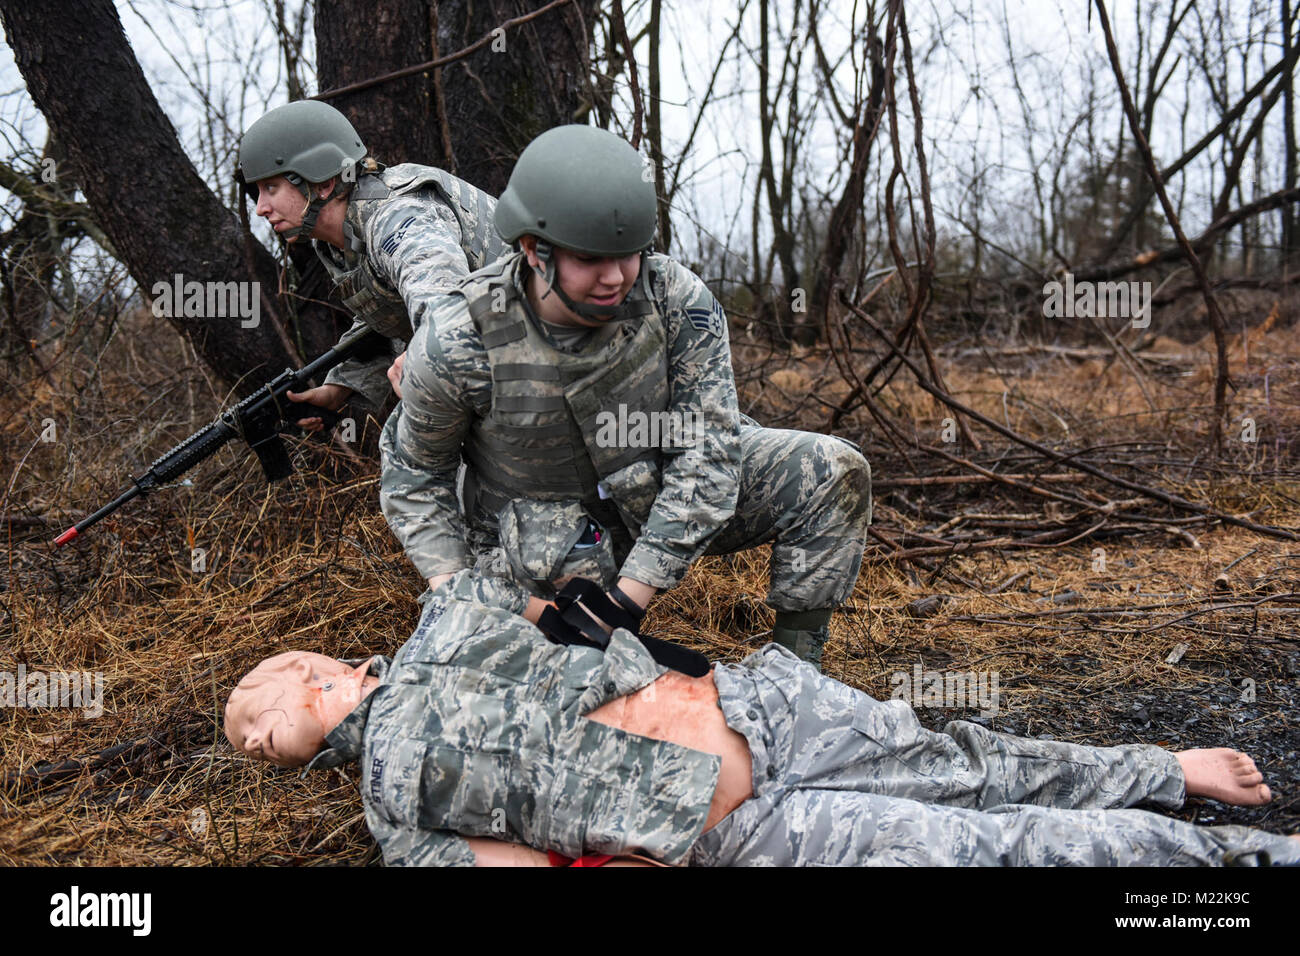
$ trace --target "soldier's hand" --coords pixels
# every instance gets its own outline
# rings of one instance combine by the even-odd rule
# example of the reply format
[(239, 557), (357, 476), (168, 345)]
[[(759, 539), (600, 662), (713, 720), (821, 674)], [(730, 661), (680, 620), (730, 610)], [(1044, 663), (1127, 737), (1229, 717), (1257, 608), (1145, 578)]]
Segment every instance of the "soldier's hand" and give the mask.
[(397, 356), (387, 372), (387, 376), (397, 397), (401, 400), (401, 376), (405, 355), (405, 351)]
[[(342, 408), (353, 393), (353, 389), (337, 384), (326, 384), (300, 393), (288, 392), (287, 396), (291, 401), (306, 402), (336, 411)], [(313, 432), (323, 427), (323, 422), (318, 416), (298, 420), (297, 424), (306, 431)]]

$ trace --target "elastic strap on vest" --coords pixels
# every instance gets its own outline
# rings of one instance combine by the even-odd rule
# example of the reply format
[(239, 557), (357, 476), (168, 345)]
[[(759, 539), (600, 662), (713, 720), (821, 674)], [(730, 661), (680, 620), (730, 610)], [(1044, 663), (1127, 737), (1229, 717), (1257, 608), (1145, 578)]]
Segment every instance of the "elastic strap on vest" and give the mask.
[(502, 396), (495, 399), (495, 407), (503, 412), (534, 412), (539, 413), (563, 411), (567, 407), (563, 396), (546, 396), (526, 395), (528, 396)]
[(552, 365), (525, 363), (500, 363), (493, 368), (493, 381), (560, 381), (560, 371)]
[(481, 338), (485, 349), (490, 350), (523, 339), (526, 335), (526, 330), (522, 322), (514, 322), (507, 325), (491, 329), (482, 333)]

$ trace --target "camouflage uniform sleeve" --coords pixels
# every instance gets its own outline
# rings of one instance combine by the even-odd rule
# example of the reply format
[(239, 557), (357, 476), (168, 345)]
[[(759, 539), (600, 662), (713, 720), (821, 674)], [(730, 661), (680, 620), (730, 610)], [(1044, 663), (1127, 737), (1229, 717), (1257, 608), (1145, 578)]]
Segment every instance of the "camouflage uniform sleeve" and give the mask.
[(404, 299), (413, 330), (418, 330), (430, 316), (440, 296), (454, 287), (472, 270), (461, 243), (461, 226), (451, 208), (443, 202), (432, 187), (401, 196), (387, 203), (368, 221), (366, 240), (372, 266)]
[(461, 571), (443, 585), (449, 595), (459, 600), (486, 605), (502, 609), (514, 614), (523, 615), (531, 595), (528, 590), (509, 577), (508, 565), (503, 556), (500, 547), (495, 547), (480, 555), (475, 568)]
[(472, 566), (456, 490), (461, 445), (475, 417), (482, 415), (483, 375), (490, 394), (490, 376), (485, 355), (461, 297), (442, 296), (429, 320), (417, 331), (408, 348), (401, 383), (403, 401), (385, 425), (380, 441), (381, 461), (380, 506), (392, 531), (423, 578), (456, 571)]
[(693, 416), (682, 421), (695, 421), (694, 442), (684, 449), (664, 449), (663, 486), (638, 539), (621, 571), (622, 575), (662, 589), (675, 586), (718, 531), (733, 515), (738, 501), (740, 466), (739, 416), (725, 313), (702, 281), (683, 266), (664, 258), (657, 261), (667, 276), (663, 303), (669, 354), (670, 411)]
[[(393, 338), (390, 342), (390, 355), (377, 355), (369, 360), (348, 359), (331, 369), (324, 380), (324, 384), (339, 384), (360, 393), (377, 410), (382, 409), (391, 391), (391, 384), (387, 377), (387, 371), (396, 355), (406, 346), (398, 340)], [(367, 328), (366, 323), (357, 317), (347, 334), (351, 334), (361, 328)]]

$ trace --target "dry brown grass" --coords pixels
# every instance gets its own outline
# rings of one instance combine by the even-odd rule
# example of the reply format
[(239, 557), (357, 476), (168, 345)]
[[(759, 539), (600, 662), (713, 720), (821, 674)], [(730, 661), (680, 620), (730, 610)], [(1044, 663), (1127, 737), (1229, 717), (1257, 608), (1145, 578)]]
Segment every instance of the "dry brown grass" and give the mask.
[[(258, 658), (293, 647), (349, 658), (396, 651), (416, 621), (419, 581), (378, 514), (375, 466), (357, 467), (321, 444), (298, 444), (299, 473), (268, 489), (244, 450), (231, 448), (189, 475), (192, 482), (133, 503), (59, 553), (47, 544), (66, 524), (112, 497), (154, 457), (211, 417), (219, 402), (175, 337), (129, 336), (145, 327), (137, 316), (99, 358), (71, 352), (59, 359), (53, 382), (26, 385), (3, 398), (6, 560), (0, 584), (0, 670), (102, 671), (105, 713), (93, 719), (74, 709), (1, 710), (0, 862), (11, 864), (357, 864), (375, 861), (350, 770), (299, 776), (235, 756), (220, 734), (219, 712), (230, 687)], [(1142, 740), (1176, 747), (1233, 741), (1259, 750), (1279, 798), (1269, 812), (1192, 808), (1201, 820), (1253, 822), (1284, 831), (1300, 828), (1295, 724), (1300, 715), (1296, 635), (1299, 545), (1205, 524), (1048, 549), (980, 552), (923, 565), (867, 559), (852, 602), (834, 625), (826, 672), (879, 697), (889, 697), (891, 675), (921, 662), (926, 669), (998, 671), (1002, 696), (997, 728), (1102, 743)], [(1196, 409), (1209, 391), (1190, 347), (1182, 347), (1147, 386), (1160, 400), (1152, 412), (1131, 375), (1055, 357), (1018, 358), (1001, 371), (974, 357), (951, 366), (955, 394), (1031, 435), (1096, 443), (1148, 441), (1170, 448), (1205, 431)], [(1300, 357), (1293, 331), (1272, 329), (1254, 343), (1250, 368), (1238, 355), (1239, 409), (1257, 408), (1270, 445), (1230, 451), (1238, 477), (1161, 471), (1165, 486), (1271, 523), (1295, 526), (1300, 515), (1291, 468)], [(701, 561), (652, 611), (648, 627), (727, 661), (741, 658), (767, 626), (766, 555), (763, 550)], [(741, 390), (763, 419), (816, 420), (809, 394), (830, 400), (845, 390), (812, 355), (775, 374), (754, 376)], [(927, 507), (983, 512), (1047, 511), (981, 485), (930, 493)], [(900, 376), (884, 397), (900, 415), (936, 432), (943, 412)], [(878, 494), (878, 523), (899, 531), (936, 527), (886, 492)], [(869, 444), (878, 479), (907, 472), (875, 438)], [(1251, 551), (1230, 573), (1230, 595), (1213, 591), (1219, 569)], [(39, 442), (43, 418), (59, 424), (59, 442)], [(1256, 681), (1257, 703), (1237, 703), (1245, 677)], [(191, 547), (207, 550), (207, 571), (190, 571)], [(856, 412), (843, 433), (868, 437), (866, 419)], [(929, 725), (973, 713), (923, 710)], [(928, 615), (914, 603), (941, 593), (949, 600)], [(1093, 570), (1093, 547), (1106, 548), (1106, 572)], [(1179, 664), (1164, 663), (1179, 642), (1189, 646)], [(1020, 573), (1013, 586), (994, 595), (995, 586)]]

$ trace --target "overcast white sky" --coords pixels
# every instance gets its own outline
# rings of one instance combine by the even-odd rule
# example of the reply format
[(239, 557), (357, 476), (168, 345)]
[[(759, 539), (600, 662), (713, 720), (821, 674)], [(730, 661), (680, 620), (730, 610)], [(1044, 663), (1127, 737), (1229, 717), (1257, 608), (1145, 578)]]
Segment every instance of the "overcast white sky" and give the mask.
[[(1097, 134), (1112, 139), (1118, 130), (1118, 102), (1095, 15), (1090, 28), (1084, 0), (959, 0), (954, 4), (925, 0), (908, 4), (939, 227), (952, 235), (962, 230), (952, 216), (970, 215), (968, 183), (975, 164), (986, 167), (983, 217), (1013, 234), (1033, 200), (1029, 169), (1082, 163), (1087, 145), (1079, 141), (1064, 158), (1053, 147), (1080, 114), (1090, 69), (1098, 78)], [(182, 6), (162, 0), (118, 0), (124, 27), (147, 76), (200, 172), (215, 187), (228, 191), (235, 139), (242, 126), (286, 98), (283, 73), (262, 0), (195, 0)], [(733, 44), (705, 123), (686, 162), (688, 184), (674, 205), (680, 253), (690, 259), (700, 230), (724, 238), (740, 250), (748, 248), (749, 207), (759, 156), (756, 59)], [(667, 153), (673, 157), (685, 141), (711, 70), (736, 21), (738, 0), (666, 0), (663, 97)], [(1158, 157), (1173, 158), (1212, 122), (1204, 82), (1180, 67), (1161, 102), (1153, 138)], [(0, 150), (11, 159), (44, 140), (44, 122), (28, 97), (7, 45), (0, 50)], [(1278, 55), (1275, 1), (1233, 0), (1228, 32), (1238, 40), (1270, 30), (1274, 44), (1258, 48), (1244, 70), (1235, 62), (1229, 76), (1233, 94), (1250, 85)], [(810, 192), (836, 195), (843, 130), (823, 111), (812, 124), (800, 160)], [(851, 0), (823, 2), (821, 39), (832, 58), (847, 51), (864, 14)], [(1189, 230), (1203, 227), (1213, 186), (1207, 161), (1175, 185), (1186, 190)], [(1259, 173), (1259, 194), (1280, 188), (1281, 129), (1276, 121), (1266, 130), (1266, 156), (1278, 157)], [(1112, 15), (1127, 64), (1133, 64), (1133, 3), (1114, 3)], [(757, 3), (751, 2), (738, 37), (750, 51), (757, 49)], [(776, 0), (771, 30), (788, 30), (792, 0)], [(805, 90), (817, 81), (810, 43), (803, 40)], [(626, 1), (633, 33), (648, 14), (648, 3)], [(851, 96), (851, 65), (847, 57), (836, 75), (842, 96)], [(1025, 100), (1023, 106), (1012, 82), (1008, 48), (1014, 50)], [(1181, 40), (1173, 50), (1185, 58), (1195, 45)], [(646, 43), (637, 50), (644, 70)], [(1182, 33), (1193, 36), (1190, 17)]]

